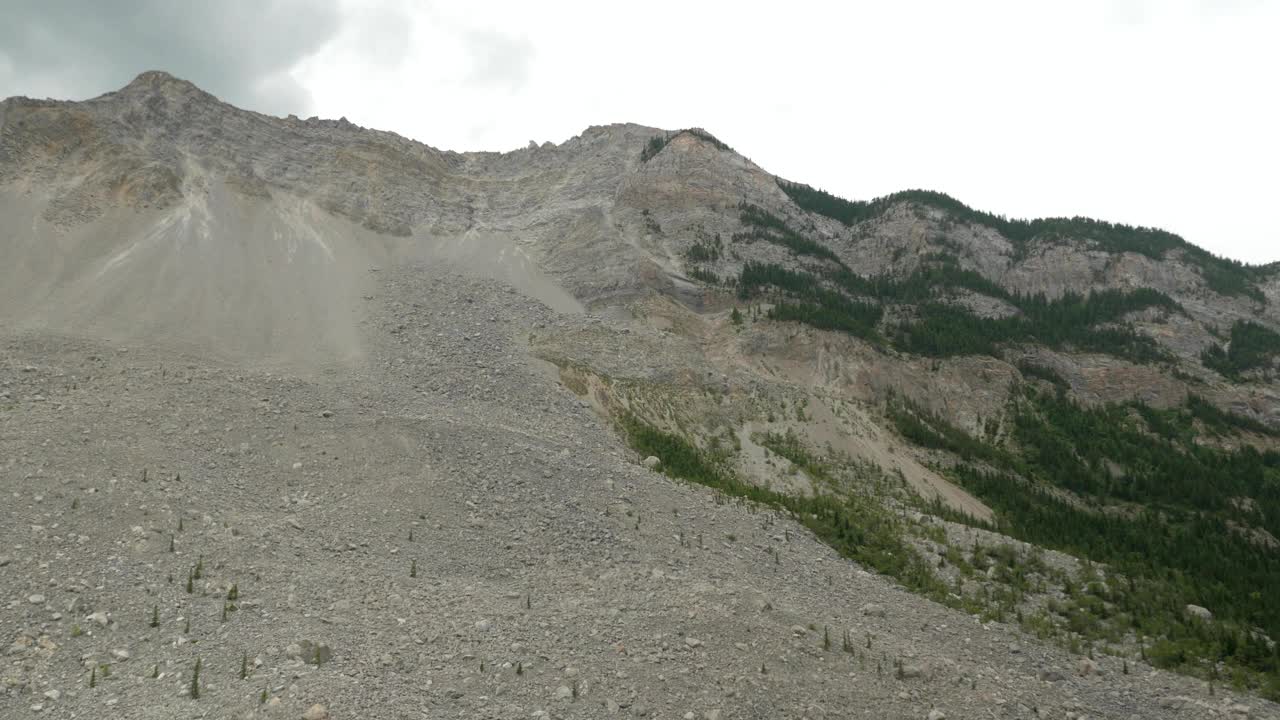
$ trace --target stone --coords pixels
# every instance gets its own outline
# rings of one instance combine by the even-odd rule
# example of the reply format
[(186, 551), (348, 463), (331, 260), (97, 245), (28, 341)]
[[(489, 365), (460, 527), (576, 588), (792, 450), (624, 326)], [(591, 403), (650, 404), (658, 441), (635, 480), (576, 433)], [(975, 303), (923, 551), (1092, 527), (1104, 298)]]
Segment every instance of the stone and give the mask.
[(46, 601), (46, 597), (41, 594), (33, 594), (28, 597), (28, 601), (32, 604), (37, 605), (43, 605)]
[(700, 647), (704, 644), (701, 640), (691, 637), (687, 637), (685, 640), (685, 644), (690, 648), (696, 648)]
[(887, 614), (885, 608), (880, 605), (872, 603), (866, 603), (859, 609), (863, 616), (885, 618)]
[(314, 704), (305, 711), (302, 716), (303, 720), (327, 720), (329, 717), (329, 713), (324, 705), (320, 704)]
[(1086, 677), (1100, 674), (1098, 666), (1095, 661), (1086, 657), (1080, 659), (1077, 665), (1077, 674), (1082, 677)]
[(938, 709), (933, 709), (926, 716), (927, 720), (946, 720), (946, 714)]
[(104, 627), (109, 624), (109, 617), (104, 611), (97, 611), (87, 616), (86, 620), (90, 621)]
[(12, 563), (13, 559), (11, 556), (5, 555), (0, 555), (0, 567), (4, 567)]
[(648, 456), (643, 461), (644, 468), (645, 467), (652, 470), (658, 468), (661, 464), (660, 458), (653, 456)]
[(482, 632), (486, 632), (492, 629), (492, 622), (486, 619), (475, 622), (475, 628)]
[[(299, 651), (299, 655), (289, 655), (289, 657), (300, 659), (306, 663), (320, 665), (327, 662), (332, 659), (333, 655), (331, 648), (326, 644), (314, 642), (310, 640), (303, 640), (296, 644)], [(286, 651), (287, 652), (295, 646), (291, 645)]]
[(56, 701), (60, 699), (61, 695), (60, 691), (56, 689), (52, 689), (43, 693), (43, 696), (47, 699), (52, 701)]
[(131, 655), (129, 651), (125, 649), (116, 649), (111, 651), (111, 655), (115, 658), (120, 661), (125, 661), (130, 659)]
[(1060, 682), (1065, 680), (1065, 676), (1059, 671), (1050, 669), (1041, 669), (1037, 676), (1039, 680), (1046, 682)]
[(555, 690), (555, 698), (559, 700), (563, 700), (572, 698), (573, 692), (571, 688), (567, 686), (561, 685)]
[(1184, 612), (1188, 615), (1204, 621), (1208, 621), (1213, 619), (1213, 614), (1211, 611), (1204, 607), (1192, 604), (1187, 604), (1184, 609)]

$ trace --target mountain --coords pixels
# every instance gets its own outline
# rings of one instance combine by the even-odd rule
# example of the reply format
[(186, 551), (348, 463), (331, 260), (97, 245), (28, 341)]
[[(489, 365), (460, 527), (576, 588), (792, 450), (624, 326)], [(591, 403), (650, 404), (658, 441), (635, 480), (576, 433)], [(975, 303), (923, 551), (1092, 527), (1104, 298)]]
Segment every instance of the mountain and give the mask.
[(0, 107), (0, 428), (12, 501), (0, 521), (0, 575), (11, 596), (0, 629), (13, 639), (0, 706), (82, 713), (107, 705), (130, 717), (298, 715), (348, 717), (832, 717), (1280, 717), (1280, 405), (1280, 266), (1248, 266), (1213, 256), (1168, 232), (1077, 218), (1013, 221), (924, 190), (853, 202), (769, 173), (702, 129), (596, 126), (567, 141), (502, 153), (453, 153), (342, 120), (274, 118), (238, 109), (169, 74), (148, 71), (121, 90), (79, 103), (10, 97)]

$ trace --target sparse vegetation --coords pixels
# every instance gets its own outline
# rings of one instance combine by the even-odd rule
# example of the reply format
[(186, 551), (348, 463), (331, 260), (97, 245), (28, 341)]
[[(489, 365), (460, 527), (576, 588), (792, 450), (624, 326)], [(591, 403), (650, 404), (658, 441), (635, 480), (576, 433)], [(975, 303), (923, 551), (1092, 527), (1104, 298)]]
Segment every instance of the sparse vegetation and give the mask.
[(755, 205), (744, 203), (739, 206), (740, 222), (753, 228), (749, 232), (735, 233), (732, 238), (732, 242), (741, 242), (766, 241), (785, 247), (798, 256), (808, 256), (840, 263), (839, 257), (825, 245), (808, 238), (791, 229), (784, 220)]
[(661, 152), (671, 140), (682, 134), (688, 134), (711, 144), (721, 151), (733, 151), (730, 147), (706, 131), (699, 128), (689, 128), (682, 130), (651, 137), (642, 150), (640, 157), (641, 163), (646, 163)]
[(1274, 369), (1280, 354), (1280, 334), (1266, 327), (1250, 321), (1237, 321), (1232, 327), (1229, 342), (1225, 350), (1217, 343), (1210, 344), (1201, 356), (1204, 365), (1231, 379), (1240, 379), (1243, 373), (1258, 369)]
[(846, 556), (896, 578), (909, 588), (945, 602), (948, 589), (938, 581), (931, 568), (905, 540), (900, 519), (882, 508), (877, 500), (853, 495), (819, 494), (808, 497), (791, 495), (745, 483), (735, 477), (722, 461), (710, 456), (680, 436), (660, 430), (633, 416), (620, 419), (623, 432), (632, 447), (643, 455), (654, 455), (662, 459), (661, 471), (671, 476), (708, 486), (728, 496), (789, 512), (825, 542)]

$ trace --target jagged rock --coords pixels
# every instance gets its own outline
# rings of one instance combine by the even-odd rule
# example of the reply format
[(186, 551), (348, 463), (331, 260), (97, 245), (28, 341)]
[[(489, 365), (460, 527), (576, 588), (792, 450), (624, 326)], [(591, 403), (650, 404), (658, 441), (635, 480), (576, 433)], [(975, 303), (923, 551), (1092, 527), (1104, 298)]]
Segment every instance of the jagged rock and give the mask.
[(647, 468), (652, 470), (657, 468), (661, 465), (661, 461), (658, 457), (654, 456), (647, 456), (643, 461), (643, 465)]

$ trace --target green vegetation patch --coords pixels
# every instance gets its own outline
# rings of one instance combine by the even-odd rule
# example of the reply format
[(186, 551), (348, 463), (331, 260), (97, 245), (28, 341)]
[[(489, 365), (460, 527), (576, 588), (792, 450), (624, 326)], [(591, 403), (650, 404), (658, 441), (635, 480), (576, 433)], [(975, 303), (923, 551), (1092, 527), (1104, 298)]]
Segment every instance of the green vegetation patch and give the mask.
[(640, 158), (642, 163), (647, 162), (661, 152), (671, 140), (683, 134), (688, 134), (711, 144), (719, 150), (733, 152), (732, 148), (705, 130), (698, 128), (688, 128), (671, 133), (665, 133), (650, 138), (642, 150)]
[(798, 256), (809, 256), (840, 263), (838, 256), (826, 246), (804, 236), (793, 230), (780, 218), (752, 204), (743, 203), (739, 207), (741, 222), (751, 228), (749, 232), (735, 233), (732, 238), (733, 242), (750, 242), (761, 240), (769, 242), (785, 247)]
[(1246, 371), (1261, 368), (1271, 368), (1275, 363), (1276, 357), (1280, 355), (1280, 334), (1257, 323), (1242, 320), (1235, 323), (1232, 328), (1229, 344), (1225, 350), (1216, 343), (1210, 345), (1202, 355), (1202, 362), (1208, 367), (1231, 379), (1237, 379)]
[[(1241, 685), (1280, 698), (1280, 650), (1268, 645), (1258, 632), (1280, 638), (1280, 594), (1267, 590), (1280, 587), (1280, 554), (1248, 530), (1280, 535), (1280, 453), (1259, 452), (1248, 445), (1231, 451), (1199, 443), (1200, 433), (1274, 432), (1247, 419), (1225, 413), (1193, 395), (1181, 409), (1157, 410), (1134, 402), (1092, 407), (1082, 406), (1058, 392), (1047, 393), (1027, 388), (1010, 403), (1010, 441), (1005, 448), (986, 443), (916, 408), (890, 406), (890, 417), (909, 440), (955, 453), (964, 461), (950, 471), (955, 479), (997, 513), (994, 529), (1022, 540), (1108, 564), (1125, 582), (1102, 582), (1096, 592), (1083, 592), (1063, 609), (1071, 629), (1089, 640), (1117, 641), (1129, 633), (1158, 640), (1147, 654), (1153, 664), (1202, 675), (1210, 662), (1223, 662)], [(1186, 615), (1188, 603), (1211, 608), (1216, 618), (1211, 624)]]
[[(947, 585), (938, 580), (931, 567), (905, 539), (905, 527), (901, 519), (883, 508), (873, 499), (851, 495), (841, 496), (831, 493), (822, 493), (807, 497), (797, 497), (743, 482), (729, 469), (724, 459), (700, 449), (683, 437), (658, 429), (633, 416), (625, 416), (618, 422), (631, 447), (643, 455), (654, 455), (662, 460), (661, 470), (669, 476), (704, 485), (730, 496), (788, 512), (823, 541), (848, 558), (896, 579), (909, 589), (943, 602), (949, 602)], [(815, 462), (810, 456), (793, 453), (801, 461), (788, 457), (811, 473)], [(799, 443), (789, 444), (782, 435), (784, 448), (791, 453)]]
[[(879, 340), (884, 304), (917, 303), (915, 321), (900, 324), (891, 335), (892, 345), (903, 352), (933, 357), (965, 355), (999, 355), (1002, 344), (1018, 342), (1037, 343), (1056, 348), (1070, 347), (1082, 351), (1104, 353), (1142, 363), (1172, 360), (1170, 355), (1149, 338), (1117, 324), (1126, 314), (1153, 307), (1181, 312), (1179, 305), (1163, 293), (1150, 289), (1101, 291), (1085, 296), (1069, 293), (1052, 301), (1041, 295), (1029, 296), (1010, 294), (972, 271), (964, 270), (951, 262), (921, 268), (907, 278), (862, 278), (845, 267), (815, 273), (750, 261), (744, 265), (737, 282), (740, 299), (750, 299), (771, 288), (779, 291), (769, 317), (778, 320), (793, 321), (874, 341)], [(999, 318), (981, 317), (962, 307), (932, 299), (942, 288), (965, 288), (1005, 300), (1020, 311), (1017, 315)]]

